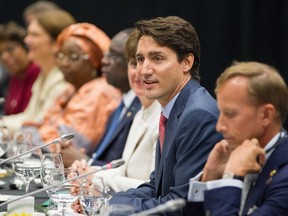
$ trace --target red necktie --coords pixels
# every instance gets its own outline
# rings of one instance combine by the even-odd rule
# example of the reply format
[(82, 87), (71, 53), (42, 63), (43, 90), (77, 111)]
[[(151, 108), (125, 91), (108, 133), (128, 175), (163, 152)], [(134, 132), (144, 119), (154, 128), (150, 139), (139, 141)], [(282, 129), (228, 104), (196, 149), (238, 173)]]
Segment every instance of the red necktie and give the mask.
[(167, 121), (167, 118), (161, 113), (160, 117), (159, 128), (159, 135), (160, 151), (162, 152), (164, 142), (165, 132), (166, 125)]

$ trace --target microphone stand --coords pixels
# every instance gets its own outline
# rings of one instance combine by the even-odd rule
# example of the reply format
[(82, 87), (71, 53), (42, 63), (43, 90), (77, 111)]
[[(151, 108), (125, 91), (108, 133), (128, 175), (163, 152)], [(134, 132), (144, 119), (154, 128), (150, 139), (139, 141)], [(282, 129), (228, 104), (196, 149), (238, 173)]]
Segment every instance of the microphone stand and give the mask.
[(11, 157), (0, 161), (0, 165), (5, 164), (3, 163), (7, 163), (7, 162), (22, 156), (26, 154), (30, 153), (34, 151), (50, 145), (60, 142), (69, 140), (73, 138), (74, 138), (74, 134), (72, 133), (68, 133), (70, 134), (65, 134), (56, 139), (49, 143), (45, 144), (39, 146), (22, 153)]
[(26, 194), (19, 197), (17, 197), (14, 199), (9, 200), (0, 204), (0, 208), (6, 205), (21, 199), (29, 196), (33, 196), (33, 195), (50, 189), (54, 187), (59, 186), (66, 183), (82, 178), (95, 173), (99, 171), (104, 170), (115, 168), (116, 168), (124, 164), (126, 162), (122, 159), (118, 159), (120, 160), (114, 160), (111, 162), (103, 166), (88, 173), (74, 177), (70, 179), (66, 180), (62, 182), (59, 182), (53, 185), (48, 186)]

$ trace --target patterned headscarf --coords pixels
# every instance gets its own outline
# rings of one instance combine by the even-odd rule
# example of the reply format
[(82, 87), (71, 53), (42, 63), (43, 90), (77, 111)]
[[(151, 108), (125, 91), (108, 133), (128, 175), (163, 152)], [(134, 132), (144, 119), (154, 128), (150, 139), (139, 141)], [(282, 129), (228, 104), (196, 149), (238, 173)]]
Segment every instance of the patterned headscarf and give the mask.
[(94, 25), (93, 24), (85, 23), (76, 23), (78, 24), (73, 24), (64, 29), (58, 37), (57, 39), (57, 43), (58, 47), (61, 47), (65, 41), (71, 38), (73, 38), (73, 40), (84, 52), (90, 56), (89, 60), (90, 60), (94, 67), (98, 70), (100, 70), (101, 66), (101, 60), (103, 57), (105, 52), (107, 52), (109, 48), (111, 41), (109, 37), (101, 30)]

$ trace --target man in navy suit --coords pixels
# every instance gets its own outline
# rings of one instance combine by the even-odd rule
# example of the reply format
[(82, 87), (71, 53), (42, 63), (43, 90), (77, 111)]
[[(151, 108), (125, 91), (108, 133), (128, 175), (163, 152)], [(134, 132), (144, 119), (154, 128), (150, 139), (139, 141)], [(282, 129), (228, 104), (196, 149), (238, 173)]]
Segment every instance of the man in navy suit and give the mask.
[[(152, 99), (156, 99), (161, 103), (163, 118), (166, 118), (165, 137), (161, 148), (158, 140), (156, 152), (156, 162), (155, 169), (150, 176), (150, 181), (141, 185), (136, 189), (130, 189), (127, 191), (114, 194), (110, 200), (110, 204), (128, 204), (133, 206), (137, 212), (153, 208), (170, 200), (180, 198), (187, 198), (189, 183), (189, 179), (203, 169), (205, 162), (210, 151), (217, 142), (221, 139), (221, 135), (216, 132), (215, 127), (218, 115), (216, 103), (212, 96), (199, 83), (200, 45), (196, 31), (190, 23), (178, 17), (171, 16), (164, 18), (160, 17), (149, 20), (143, 20), (136, 23), (136, 26), (139, 31), (139, 40), (136, 55), (138, 75), (144, 84), (147, 98)], [(183, 214), (183, 208), (171, 214), (174, 215), (179, 215)]]
[[(108, 83), (121, 90), (123, 94), (122, 101), (119, 106), (111, 116), (108, 121), (105, 133), (100, 141), (97, 145), (97, 147), (93, 153), (91, 158), (88, 164), (101, 166), (111, 161), (116, 159), (120, 159), (125, 146), (129, 131), (133, 121), (135, 115), (141, 107), (140, 101), (133, 91), (130, 88), (127, 71), (127, 61), (126, 57), (125, 50), (126, 43), (133, 28), (129, 28), (121, 31), (113, 37), (108, 53), (103, 57), (101, 69), (104, 77), (105, 75)], [(115, 124), (115, 117), (118, 118), (118, 122), (115, 126), (115, 130), (110, 131), (113, 124)], [(121, 109), (118, 117), (115, 116), (119, 110), (119, 108)]]
[(206, 215), (217, 216), (250, 215), (257, 216), (270, 215), (280, 216), (288, 215), (288, 137), (282, 126), (287, 114), (288, 106), (288, 93), (287, 86), (282, 78), (274, 68), (258, 62), (239, 62), (226, 69), (217, 80), (216, 90), (217, 100), (220, 115), (217, 125), (217, 130), (223, 134), (224, 140), (216, 144), (209, 156), (202, 174), (191, 180), (188, 197), (190, 201), (187, 206), (187, 215)]

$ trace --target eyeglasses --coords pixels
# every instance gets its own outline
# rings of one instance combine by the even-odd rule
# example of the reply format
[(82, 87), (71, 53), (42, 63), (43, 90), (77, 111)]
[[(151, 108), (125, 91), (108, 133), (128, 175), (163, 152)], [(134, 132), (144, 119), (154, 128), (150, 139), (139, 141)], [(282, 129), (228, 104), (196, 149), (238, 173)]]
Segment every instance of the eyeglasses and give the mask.
[(67, 58), (69, 62), (74, 63), (80, 61), (84, 61), (89, 59), (90, 58), (88, 54), (83, 54), (71, 53), (67, 55), (65, 55), (65, 54), (61, 52), (57, 52), (56, 54), (56, 58), (61, 61), (62, 61), (66, 58)]
[(8, 54), (13, 54), (13, 53), (15, 50), (17, 46), (16, 43), (15, 45), (11, 45), (2, 50), (0, 50), (0, 57), (1, 59), (6, 51)]

